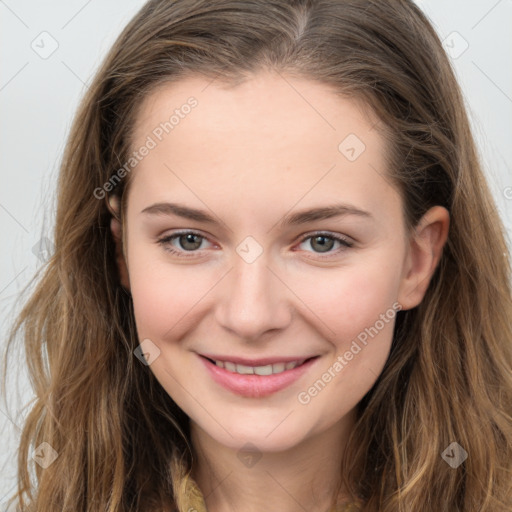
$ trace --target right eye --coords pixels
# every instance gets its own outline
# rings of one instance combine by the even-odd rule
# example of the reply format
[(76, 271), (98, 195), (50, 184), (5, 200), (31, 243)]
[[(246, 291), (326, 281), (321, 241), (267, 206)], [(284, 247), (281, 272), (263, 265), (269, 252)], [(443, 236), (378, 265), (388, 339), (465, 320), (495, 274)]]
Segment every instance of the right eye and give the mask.
[(166, 235), (156, 241), (167, 251), (180, 257), (195, 257), (192, 255), (186, 255), (186, 253), (196, 253), (207, 239), (199, 233), (194, 231), (184, 231)]

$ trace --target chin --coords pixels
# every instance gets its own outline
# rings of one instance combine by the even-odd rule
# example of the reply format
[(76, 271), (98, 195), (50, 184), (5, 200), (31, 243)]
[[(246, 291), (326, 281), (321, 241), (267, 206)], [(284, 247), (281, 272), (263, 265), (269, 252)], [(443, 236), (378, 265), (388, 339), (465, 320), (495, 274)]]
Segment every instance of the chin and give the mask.
[(303, 425), (299, 431), (293, 429), (291, 424), (285, 425), (286, 421), (279, 425), (279, 422), (266, 422), (257, 424), (253, 423), (248, 425), (247, 422), (239, 425), (231, 423), (228, 429), (229, 434), (220, 427), (214, 430), (206, 430), (207, 434), (220, 444), (234, 450), (241, 451), (278, 452), (282, 452), (292, 449), (306, 439), (308, 434)]

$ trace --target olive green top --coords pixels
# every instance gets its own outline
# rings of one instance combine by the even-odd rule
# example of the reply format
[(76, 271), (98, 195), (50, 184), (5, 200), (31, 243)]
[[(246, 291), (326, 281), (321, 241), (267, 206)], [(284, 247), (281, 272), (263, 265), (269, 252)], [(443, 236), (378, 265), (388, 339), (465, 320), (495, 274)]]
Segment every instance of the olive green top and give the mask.
[[(206, 506), (204, 500), (202, 493), (195, 482), (189, 477), (187, 484), (187, 491), (188, 499), (187, 510), (191, 512), (207, 512)], [(360, 512), (360, 505), (353, 503), (349, 504), (338, 504), (328, 512)]]

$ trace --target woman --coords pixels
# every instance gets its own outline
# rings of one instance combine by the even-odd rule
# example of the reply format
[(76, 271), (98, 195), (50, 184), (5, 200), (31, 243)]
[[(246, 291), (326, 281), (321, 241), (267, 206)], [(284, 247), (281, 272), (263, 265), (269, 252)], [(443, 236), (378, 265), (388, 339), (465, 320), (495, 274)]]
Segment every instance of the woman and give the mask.
[[(510, 271), (503, 229), (482, 174), (459, 89), (436, 33), (419, 9), (410, 1), (161, 1), (148, 1), (118, 38), (82, 102), (67, 146), (59, 180), (55, 252), (12, 332), (22, 331), (37, 398), (24, 427), (20, 444), (19, 497), (21, 510), (165, 510), (222, 512), (230, 510), (493, 511), (512, 509), (512, 353)], [(33, 442), (37, 487), (32, 489), (27, 461)]]

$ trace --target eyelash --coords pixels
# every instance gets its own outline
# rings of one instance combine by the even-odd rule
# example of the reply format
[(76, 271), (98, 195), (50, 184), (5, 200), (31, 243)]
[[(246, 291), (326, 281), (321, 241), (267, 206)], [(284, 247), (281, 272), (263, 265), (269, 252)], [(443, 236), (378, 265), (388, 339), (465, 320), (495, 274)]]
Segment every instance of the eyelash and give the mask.
[[(164, 249), (172, 254), (182, 258), (193, 258), (199, 250), (191, 251), (178, 250), (171, 246), (170, 242), (178, 237), (190, 234), (199, 236), (202, 240), (209, 240), (205, 236), (198, 232), (188, 230), (190, 231), (183, 231), (174, 233), (170, 235), (167, 235), (157, 240), (157, 244), (162, 245)], [(328, 256), (322, 256), (322, 253), (313, 253), (320, 256), (320, 258), (325, 259), (337, 254), (342, 251), (352, 247), (354, 243), (347, 238), (327, 232), (323, 232), (319, 232), (309, 233), (303, 236), (298, 244), (300, 245), (307, 240), (322, 236), (333, 240), (340, 243), (342, 247), (335, 251), (326, 253)], [(188, 252), (191, 255), (184, 255)]]

